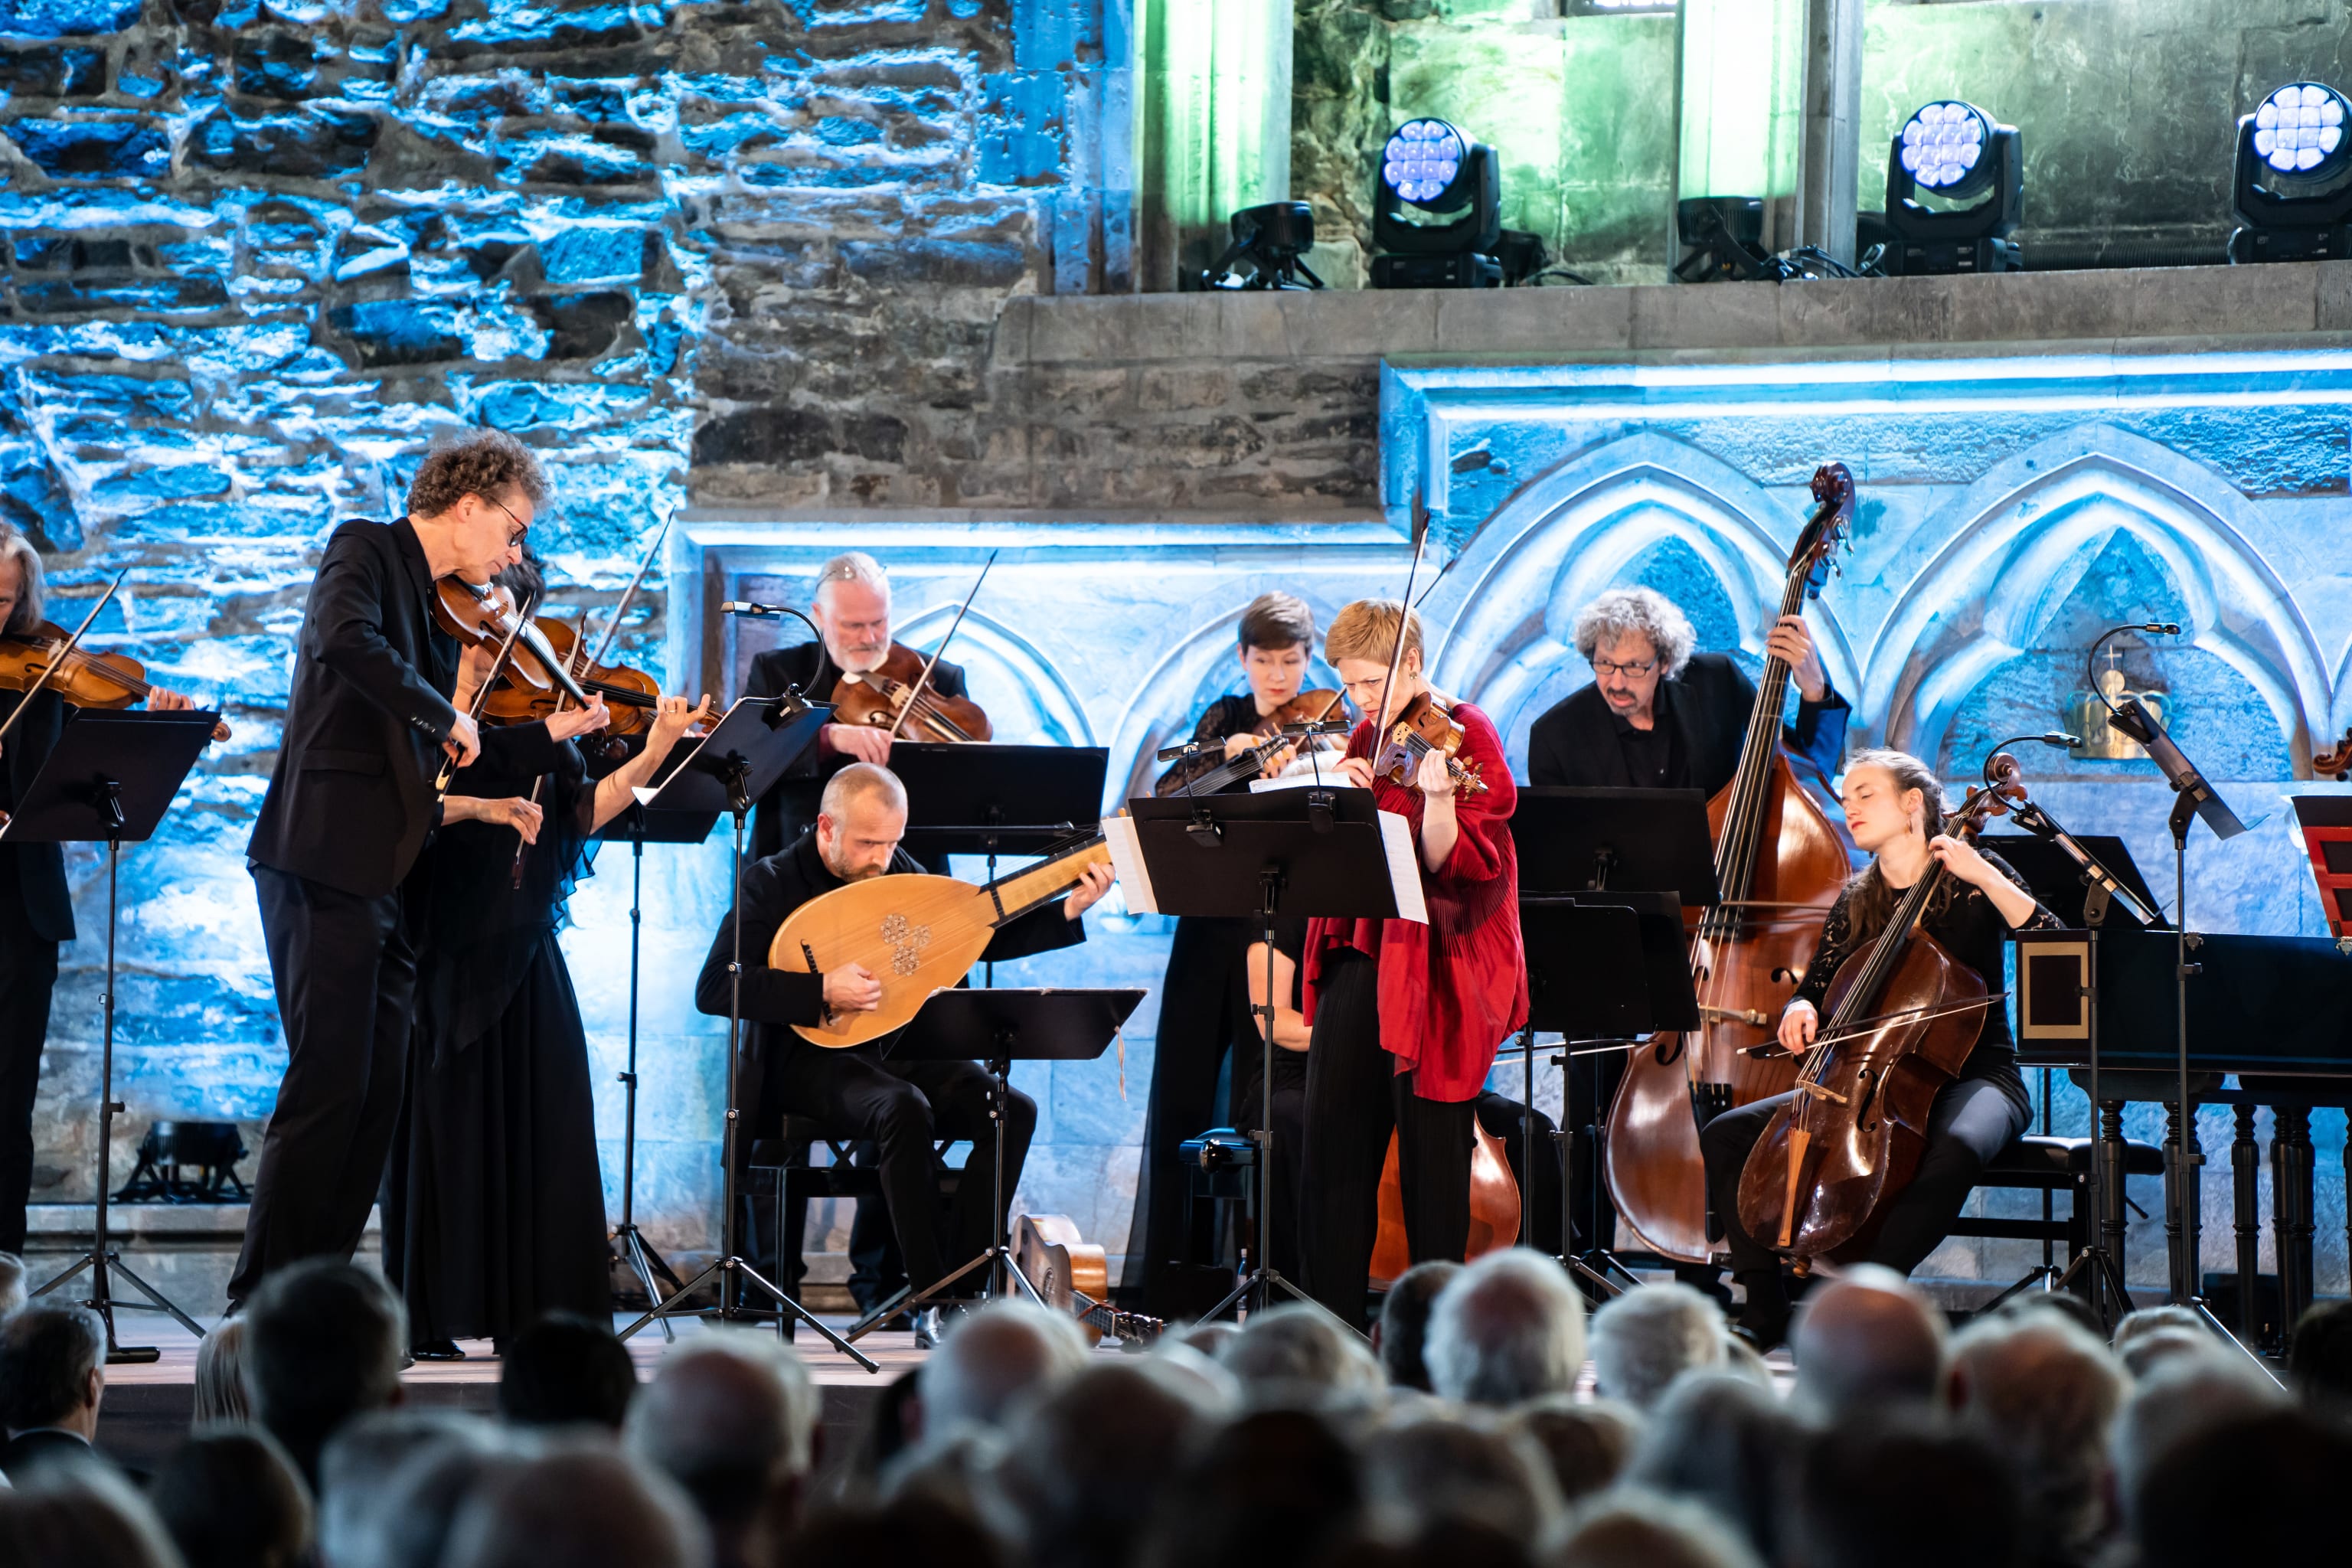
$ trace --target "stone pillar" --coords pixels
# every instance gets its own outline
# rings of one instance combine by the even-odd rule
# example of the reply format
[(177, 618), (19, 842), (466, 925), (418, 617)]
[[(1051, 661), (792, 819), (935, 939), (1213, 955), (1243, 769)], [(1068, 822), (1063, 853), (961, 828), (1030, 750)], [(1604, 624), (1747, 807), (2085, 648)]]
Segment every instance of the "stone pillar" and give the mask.
[(1137, 278), (1143, 291), (1165, 291), (1212, 261), (1224, 247), (1232, 211), (1289, 197), (1293, 10), (1291, 0), (1135, 0), (1137, 111), (1135, 142), (1139, 194)]
[[(1682, 0), (1678, 22), (1677, 200), (1706, 195), (1760, 197), (1767, 201), (1763, 246), (1770, 251), (1793, 245), (1792, 208), (1798, 184), (1798, 153), (1804, 102), (1805, 22), (1811, 0)], [(1669, 263), (1679, 254), (1679, 242), (1670, 247)]]
[(1864, 27), (1863, 0), (1806, 0), (1799, 176), (1795, 202), (1794, 243), (1817, 247), (1850, 267), (1855, 258), (1855, 221), (1860, 161), (1860, 101)]

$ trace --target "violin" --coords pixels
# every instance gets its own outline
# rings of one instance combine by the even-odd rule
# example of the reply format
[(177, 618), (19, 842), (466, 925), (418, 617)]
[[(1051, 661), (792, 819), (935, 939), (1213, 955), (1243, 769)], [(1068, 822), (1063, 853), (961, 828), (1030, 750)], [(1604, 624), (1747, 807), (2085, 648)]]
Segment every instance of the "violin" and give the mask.
[(1455, 754), (1465, 740), (1464, 729), (1452, 721), (1451, 709), (1425, 690), (1410, 700), (1399, 713), (1372, 763), (1376, 774), (1384, 774), (1400, 786), (1412, 788), (1423, 758), (1433, 752), (1443, 754), (1457, 791), (1466, 795), (1484, 793), (1488, 786), (1480, 775), (1479, 764), (1458, 762)]
[(559, 691), (584, 707), (590, 700), (539, 626), (524, 618), (509, 590), (498, 584), (475, 584), (454, 576), (436, 580), (431, 608), (436, 624), (463, 645), (509, 651), (497, 674), (521, 687), (550, 694)]
[[(845, 672), (836, 682), (832, 699), (835, 706), (835, 722), (896, 729), (908, 738), (919, 741), (958, 743), (990, 741), (993, 733), (984, 710), (967, 698), (946, 697), (922, 680), (928, 659), (894, 640), (882, 665), (870, 672)], [(919, 682), (925, 688), (917, 695)]]
[[(1957, 1078), (1975, 1047), (1994, 998), (1983, 976), (1961, 963), (1921, 925), (1935, 900), (1949, 888), (1951, 874), (1939, 859), (1897, 900), (1879, 935), (1841, 966), (1829, 989), (1818, 1034), (1800, 1066), (1791, 1103), (1775, 1113), (1743, 1169), (1738, 1194), (1739, 1222), (1764, 1245), (1805, 1264), (1817, 1256), (1849, 1260), (1864, 1254), (1893, 1199), (1909, 1185), (1925, 1145), (1930, 1109), (1939, 1089)], [(1973, 840), (1986, 821), (2028, 797), (2013, 757), (1996, 757), (1988, 774), (1999, 781), (1989, 790), (1971, 785), (1960, 809), (1942, 819), (1941, 833)]]
[[(569, 622), (541, 616), (532, 623), (556, 658), (556, 667), (568, 673), (581, 691), (605, 699), (611, 712), (606, 735), (615, 739), (648, 731), (660, 694), (660, 685), (653, 677), (625, 665), (593, 663), (578, 630)], [(536, 686), (502, 678), (483, 704), (481, 717), (485, 721), (505, 725), (525, 724), (551, 718), (567, 698), (551, 685)]]
[(79, 646), (68, 649), (68, 633), (46, 620), (28, 632), (0, 634), (0, 689), (27, 690), (55, 667), (44, 688), (77, 708), (122, 709), (143, 701), (153, 692), (142, 664), (123, 655), (96, 651)]
[(1264, 773), (1267, 763), (1284, 749), (1305, 742), (1302, 749), (1336, 749), (1341, 743), (1321, 736), (1293, 738), (1281, 733), (1286, 725), (1323, 723), (1341, 705), (1342, 692), (1315, 688), (1301, 692), (1269, 713), (1260, 716), (1245, 732), (1267, 738), (1263, 742), (1223, 759), (1206, 752), (1190, 756), (1162, 774), (1154, 786), (1154, 794), (1162, 798), (1195, 794), (1212, 794)]

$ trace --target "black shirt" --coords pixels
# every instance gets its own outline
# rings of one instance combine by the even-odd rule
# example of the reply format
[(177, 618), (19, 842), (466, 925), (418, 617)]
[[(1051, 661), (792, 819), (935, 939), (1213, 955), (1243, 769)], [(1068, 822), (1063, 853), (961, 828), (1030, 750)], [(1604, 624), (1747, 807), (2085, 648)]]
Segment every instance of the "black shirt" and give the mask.
[(1641, 730), (1612, 710), (1608, 715), (1633, 786), (1648, 788), (1691, 788), (1691, 768), (1684, 748), (1680, 745), (1671, 712), (1673, 683), (1662, 681), (1657, 688), (1651, 729)]
[[(1223, 696), (1208, 706), (1197, 722), (1192, 739), (1202, 744), (1202, 750), (1189, 757), (1177, 760), (1155, 783), (1155, 793), (1162, 797), (1181, 794), (1188, 781), (1214, 769), (1224, 762), (1223, 742), (1232, 736), (1250, 732), (1260, 720), (1253, 692)], [(1246, 789), (1246, 781), (1236, 781), (1225, 787), (1234, 790)]]

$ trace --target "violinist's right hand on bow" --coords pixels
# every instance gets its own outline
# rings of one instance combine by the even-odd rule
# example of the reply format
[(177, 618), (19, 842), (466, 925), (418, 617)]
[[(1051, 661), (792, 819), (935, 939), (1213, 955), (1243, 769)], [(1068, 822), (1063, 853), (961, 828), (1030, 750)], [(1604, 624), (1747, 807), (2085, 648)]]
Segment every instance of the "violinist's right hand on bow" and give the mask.
[(1349, 757), (1341, 760), (1337, 765), (1337, 771), (1342, 774), (1349, 785), (1364, 788), (1372, 788), (1374, 777), (1372, 763), (1369, 759), (1359, 757)]
[(1782, 1015), (1778, 1030), (1778, 1038), (1782, 1049), (1791, 1055), (1801, 1055), (1811, 1047), (1818, 1034), (1818, 1012), (1811, 1002), (1795, 998), (1789, 1003)]
[(471, 766), (479, 755), (480, 739), (478, 728), (474, 718), (460, 710), (456, 715), (451, 724), (448, 739), (445, 741), (443, 748), (460, 768)]
[(828, 724), (820, 732), (821, 749), (878, 766), (887, 766), (892, 742), (887, 730), (877, 725)]
[(824, 977), (823, 994), (827, 1009), (835, 1014), (876, 1010), (882, 999), (882, 986), (866, 968), (853, 962), (826, 973)]

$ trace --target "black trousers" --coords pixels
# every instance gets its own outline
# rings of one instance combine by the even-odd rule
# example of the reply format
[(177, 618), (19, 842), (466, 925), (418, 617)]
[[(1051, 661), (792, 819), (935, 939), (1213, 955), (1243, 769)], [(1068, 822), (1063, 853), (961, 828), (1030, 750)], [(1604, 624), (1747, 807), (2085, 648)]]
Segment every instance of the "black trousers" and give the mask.
[(305, 1258), (323, 1255), (348, 1259), (357, 1248), (383, 1177), (399, 1118), (416, 976), (415, 954), (404, 927), (401, 893), (364, 898), (263, 866), (252, 867), (289, 1061), (263, 1140), (242, 1254), (226, 1291), (232, 1300), (244, 1301), (268, 1273)]
[(1391, 1132), (1396, 1134), (1410, 1259), (1464, 1258), (1470, 1237), (1470, 1172), (1476, 1102), (1436, 1102), (1413, 1093), (1413, 1075), (1394, 1073), (1394, 1059), (1379, 1043), (1377, 963), (1369, 957), (1344, 953), (1325, 966), (1309, 1053), (1305, 1110), (1304, 1187), (1299, 1213), (1301, 1289), (1351, 1325), (1367, 1321), (1370, 1268), (1377, 1237), (1379, 1184)]
[[(789, 1051), (780, 1068), (772, 1069), (764, 1099), (786, 1113), (813, 1117), (833, 1133), (877, 1145), (881, 1184), (908, 1279), (919, 1289), (988, 1247), (1003, 1215), (991, 1213), (995, 1137), (987, 1110), (993, 1079), (977, 1062), (887, 1062), (863, 1050), (830, 1050), (806, 1046)], [(1036, 1105), (1028, 1096), (1015, 1089), (1007, 1097), (1003, 1194), (1008, 1209), (1036, 1125)], [(969, 1140), (973, 1146), (942, 1223), (933, 1162), (935, 1140)], [(984, 1281), (977, 1271), (959, 1281), (954, 1295), (976, 1294)]]
[[(1907, 1275), (1942, 1244), (1987, 1163), (2025, 1131), (2030, 1120), (2023, 1090), (2013, 1064), (1990, 1075), (1956, 1080), (1940, 1090), (1932, 1105), (1925, 1147), (1914, 1180), (1886, 1208), (1885, 1220), (1870, 1248), (1869, 1259)], [(1773, 1269), (1779, 1258), (1738, 1225), (1738, 1188), (1745, 1163), (1774, 1112), (1795, 1098), (1785, 1093), (1727, 1111), (1703, 1127), (1700, 1139), (1713, 1207), (1727, 1224), (1727, 1246), (1734, 1273)]]
[(32, 1122), (53, 990), (58, 973), (59, 943), (37, 935), (30, 923), (18, 886), (14, 847), (0, 847), (0, 1250), (23, 1253), (34, 1155)]
[[(1215, 1092), (1227, 1049), (1238, 1041), (1247, 1060), (1235, 1059), (1233, 1081), (1255, 1075), (1258, 1036), (1249, 1024), (1242, 963), (1250, 937), (1246, 921), (1187, 916), (1177, 922), (1161, 991), (1132, 1225), (1120, 1290), (1133, 1309), (1161, 1317), (1174, 1316), (1191, 1303), (1173, 1285), (1172, 1271), (1181, 1263), (1204, 1259), (1205, 1213), (1196, 1213), (1193, 1229), (1185, 1226), (1187, 1179), (1179, 1166), (1179, 1147), (1185, 1141), (1219, 1123)], [(1235, 1105), (1232, 1125), (1252, 1125), (1241, 1106)]]

